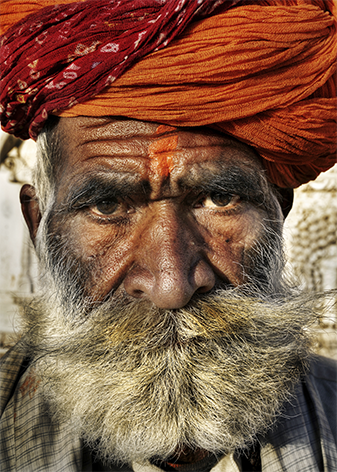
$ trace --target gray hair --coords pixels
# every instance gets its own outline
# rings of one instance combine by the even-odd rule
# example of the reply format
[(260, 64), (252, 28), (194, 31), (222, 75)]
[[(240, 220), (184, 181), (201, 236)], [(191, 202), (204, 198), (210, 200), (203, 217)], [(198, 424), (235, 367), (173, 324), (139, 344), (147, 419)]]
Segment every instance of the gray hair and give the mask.
[(60, 161), (61, 155), (60, 137), (57, 131), (57, 125), (60, 119), (54, 116), (51, 116), (46, 123), (43, 129), (40, 133), (37, 140), (37, 159), (35, 167), (33, 171), (33, 183), (36, 189), (37, 197), (39, 201), (40, 210), (43, 215), (54, 199), (55, 192), (57, 168)]

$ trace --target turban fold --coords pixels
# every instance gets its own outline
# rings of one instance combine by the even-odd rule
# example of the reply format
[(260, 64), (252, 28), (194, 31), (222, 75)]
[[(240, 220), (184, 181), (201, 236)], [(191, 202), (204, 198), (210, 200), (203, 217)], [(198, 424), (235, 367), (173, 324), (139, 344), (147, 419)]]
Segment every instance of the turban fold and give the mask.
[[(211, 126), (253, 146), (262, 158), (271, 181), (282, 187), (295, 187), (314, 178), (321, 172), (333, 166), (336, 161), (336, 22), (332, 14), (333, 2), (318, 0), (264, 0), (249, 2), (243, 0), (158, 2), (154, 0), (137, 0), (118, 2), (90, 0), (74, 3), (65, 1), (56, 7), (51, 0), (31, 2), (5, 0), (4, 34), (1, 40), (5, 65), (2, 72), (1, 115), (4, 130), (24, 138), (36, 136), (50, 113), (65, 116), (87, 115), (91, 116), (112, 115), (165, 123), (178, 126)], [(28, 5), (29, 17), (25, 17), (24, 10), (13, 5)]]

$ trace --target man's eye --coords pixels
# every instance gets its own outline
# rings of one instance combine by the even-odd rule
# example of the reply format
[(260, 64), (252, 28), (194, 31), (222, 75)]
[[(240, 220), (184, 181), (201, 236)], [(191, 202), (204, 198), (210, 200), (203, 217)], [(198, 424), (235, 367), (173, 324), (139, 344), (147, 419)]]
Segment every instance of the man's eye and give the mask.
[(199, 203), (201, 207), (208, 208), (226, 207), (226, 206), (235, 204), (239, 202), (241, 198), (237, 195), (222, 193), (216, 193), (214, 192), (200, 200)]
[(91, 207), (93, 212), (95, 213), (99, 213), (105, 215), (110, 215), (114, 213), (117, 209), (119, 205), (118, 201), (113, 199), (114, 200), (110, 199), (111, 200), (104, 200)]

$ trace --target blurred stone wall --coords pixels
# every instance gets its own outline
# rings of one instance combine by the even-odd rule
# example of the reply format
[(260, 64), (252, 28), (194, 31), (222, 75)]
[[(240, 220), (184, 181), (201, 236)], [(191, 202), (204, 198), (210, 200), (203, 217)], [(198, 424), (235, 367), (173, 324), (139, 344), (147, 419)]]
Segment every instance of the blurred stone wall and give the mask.
[[(286, 221), (285, 230), (285, 235), (287, 252), (292, 271), (299, 279), (303, 288), (309, 292), (315, 291), (320, 292), (333, 289), (337, 290), (337, 164), (332, 169), (322, 174), (315, 180), (295, 190), (295, 204)], [(335, 292), (333, 299), (335, 303), (328, 303), (326, 316), (320, 321), (319, 332), (319, 343), (318, 350), (322, 355), (337, 358), (337, 297)]]
[(31, 141), (21, 142), (1, 132), (0, 137), (1, 162), (0, 169), (0, 302), (0, 357), (12, 343), (12, 333), (16, 331), (18, 320), (17, 314), (23, 301), (30, 298), (36, 290), (37, 278), (37, 261), (27, 229), (21, 213), (19, 198), (20, 189), (23, 183), (30, 183), (32, 177), (31, 172), (35, 159), (35, 143)]

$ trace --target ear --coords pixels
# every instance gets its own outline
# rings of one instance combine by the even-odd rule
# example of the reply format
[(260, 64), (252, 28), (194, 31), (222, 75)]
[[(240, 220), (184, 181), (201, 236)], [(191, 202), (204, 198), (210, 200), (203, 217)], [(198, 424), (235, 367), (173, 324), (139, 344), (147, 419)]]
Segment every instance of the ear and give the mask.
[(29, 230), (31, 239), (35, 246), (35, 240), (41, 217), (38, 200), (36, 194), (35, 188), (30, 185), (26, 184), (21, 188), (20, 195), (21, 209), (25, 220)]

